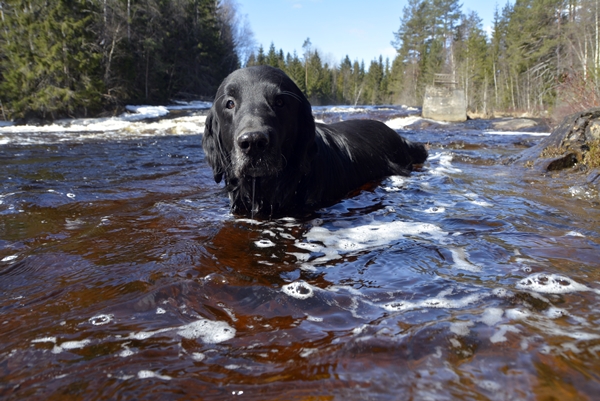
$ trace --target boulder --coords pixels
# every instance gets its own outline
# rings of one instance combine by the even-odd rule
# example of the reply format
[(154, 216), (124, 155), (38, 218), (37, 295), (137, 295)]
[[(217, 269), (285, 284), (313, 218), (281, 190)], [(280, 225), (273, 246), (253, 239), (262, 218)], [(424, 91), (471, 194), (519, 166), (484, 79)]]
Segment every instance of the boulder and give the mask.
[[(565, 117), (561, 124), (553, 130), (552, 134), (544, 139), (536, 145), (522, 152), (511, 162), (533, 168), (542, 172), (556, 171), (576, 168), (581, 171), (592, 171), (598, 168), (600, 163), (600, 108), (594, 108)], [(590, 181), (597, 182), (600, 180), (595, 178)]]
[(492, 122), (492, 128), (496, 130), (507, 131), (519, 131), (535, 127), (539, 124), (537, 121), (531, 119), (521, 118), (514, 119), (509, 119)]

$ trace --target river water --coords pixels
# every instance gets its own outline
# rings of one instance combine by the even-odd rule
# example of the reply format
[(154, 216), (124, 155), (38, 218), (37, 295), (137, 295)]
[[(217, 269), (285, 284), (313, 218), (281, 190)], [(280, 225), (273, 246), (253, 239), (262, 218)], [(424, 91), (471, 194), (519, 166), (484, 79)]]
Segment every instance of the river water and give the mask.
[(505, 159), (542, 140), (544, 132), (494, 132), (489, 121), (472, 121), (462, 124), (436, 124), (418, 119), (418, 110), (401, 107), (314, 108), (316, 118), (327, 121), (370, 116), (385, 121), (409, 139), (431, 144), (430, 159), (409, 177), (391, 177), (311, 216), (261, 222), (229, 215), (227, 198), (213, 181), (201, 147), (205, 110), (187, 111), (148, 120), (134, 117), (65, 121), (45, 127), (11, 126), (0, 128), (0, 396), (3, 400), (32, 399), (78, 400), (183, 399), (318, 400), (504, 400), (597, 399), (600, 383), (600, 196), (592, 189), (502, 163)]

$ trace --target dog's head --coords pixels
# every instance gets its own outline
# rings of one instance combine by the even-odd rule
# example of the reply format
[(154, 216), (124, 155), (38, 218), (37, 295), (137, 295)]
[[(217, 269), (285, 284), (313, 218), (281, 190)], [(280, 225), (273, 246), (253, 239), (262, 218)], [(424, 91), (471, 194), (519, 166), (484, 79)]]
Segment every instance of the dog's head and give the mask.
[(315, 124), (310, 104), (298, 87), (283, 71), (269, 66), (257, 66), (238, 70), (230, 74), (219, 87), (212, 107), (206, 119), (203, 141), (203, 146), (208, 163), (212, 167), (215, 181), (220, 182), (224, 176), (227, 182), (266, 177), (270, 178), (278, 176), (286, 169), (295, 169), (301, 171), (308, 167), (304, 166), (310, 158), (309, 153), (314, 151)]

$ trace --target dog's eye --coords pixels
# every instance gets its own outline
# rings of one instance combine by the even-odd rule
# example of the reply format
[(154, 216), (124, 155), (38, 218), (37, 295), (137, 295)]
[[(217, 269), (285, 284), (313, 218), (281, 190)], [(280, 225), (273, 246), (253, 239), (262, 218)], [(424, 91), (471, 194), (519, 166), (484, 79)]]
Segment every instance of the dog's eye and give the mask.
[(226, 103), (226, 108), (229, 109), (233, 109), (235, 106), (235, 102), (232, 100), (228, 100)]
[(283, 99), (280, 97), (279, 97), (275, 99), (275, 106), (279, 107), (283, 107), (285, 103)]

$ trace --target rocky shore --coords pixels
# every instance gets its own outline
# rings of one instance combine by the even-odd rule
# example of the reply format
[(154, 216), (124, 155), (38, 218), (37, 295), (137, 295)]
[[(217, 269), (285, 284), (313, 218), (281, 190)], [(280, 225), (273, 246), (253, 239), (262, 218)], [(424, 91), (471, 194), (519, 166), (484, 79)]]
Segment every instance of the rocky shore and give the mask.
[(532, 169), (536, 172), (553, 176), (567, 174), (569, 178), (579, 182), (586, 183), (600, 190), (600, 108), (594, 108), (567, 116), (558, 127), (553, 130), (552, 134), (534, 146), (524, 151), (509, 163), (519, 165)]

